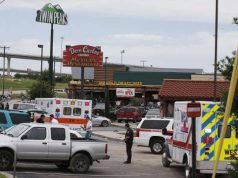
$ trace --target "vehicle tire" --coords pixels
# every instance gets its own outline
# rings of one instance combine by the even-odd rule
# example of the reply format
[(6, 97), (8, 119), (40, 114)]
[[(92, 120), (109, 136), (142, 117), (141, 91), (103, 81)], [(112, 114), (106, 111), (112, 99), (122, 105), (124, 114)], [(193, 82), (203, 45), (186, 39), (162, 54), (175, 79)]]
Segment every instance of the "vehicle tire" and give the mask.
[(191, 178), (192, 177), (191, 172), (191, 168), (189, 166), (188, 161), (186, 158), (185, 167), (185, 178)]
[(151, 143), (150, 144), (150, 148), (152, 153), (157, 154), (162, 154), (163, 152), (163, 148), (164, 142), (162, 140), (156, 139), (154, 141), (153, 139)]
[(0, 153), (0, 171), (4, 171), (11, 170), (13, 167), (14, 157), (12, 153), (8, 151), (4, 150), (1, 150)]
[(70, 166), (72, 170), (72, 172), (77, 173), (87, 173), (90, 166), (90, 160), (88, 156), (84, 154), (79, 153), (79, 154), (74, 155), (70, 162)]
[(101, 126), (104, 127), (108, 127), (109, 126), (109, 122), (105, 120), (106, 121), (102, 121)]
[(55, 164), (58, 168), (63, 169), (67, 169), (69, 166), (69, 162), (67, 161), (62, 161), (60, 162), (55, 162)]
[(122, 121), (118, 119), (118, 123), (121, 123)]
[(170, 167), (170, 161), (168, 159), (168, 154), (166, 150), (164, 150), (162, 157), (162, 163), (163, 167)]
[(136, 120), (133, 120), (133, 123), (136, 123)]

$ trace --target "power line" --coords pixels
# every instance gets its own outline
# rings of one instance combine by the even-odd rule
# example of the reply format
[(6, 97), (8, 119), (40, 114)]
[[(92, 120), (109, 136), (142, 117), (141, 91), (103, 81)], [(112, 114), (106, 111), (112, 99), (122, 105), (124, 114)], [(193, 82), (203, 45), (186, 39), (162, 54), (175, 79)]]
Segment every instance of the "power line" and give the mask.
[(0, 3), (1, 4), (6, 0), (2, 0)]

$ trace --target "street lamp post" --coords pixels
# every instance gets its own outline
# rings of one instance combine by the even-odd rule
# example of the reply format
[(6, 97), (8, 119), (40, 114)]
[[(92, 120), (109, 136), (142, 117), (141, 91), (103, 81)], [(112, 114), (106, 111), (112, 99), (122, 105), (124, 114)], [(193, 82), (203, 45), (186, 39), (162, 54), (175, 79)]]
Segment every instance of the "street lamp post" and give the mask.
[[(63, 43), (64, 37), (61, 37), (61, 57), (63, 61), (63, 50), (62, 52), (63, 47)], [(62, 74), (62, 68), (63, 62), (61, 62), (60, 65), (60, 74)]]
[(40, 97), (42, 97), (42, 72), (43, 68), (42, 70), (43, 66), (43, 48), (44, 46), (40, 44), (39, 43), (38, 48), (42, 49), (41, 50), (41, 67), (40, 80), (41, 85), (40, 92)]
[(11, 47), (2, 46), (4, 47), (0, 46), (1, 49), (2, 47), (4, 51), (3, 56), (3, 71), (2, 86), (2, 94), (4, 98), (5, 86), (5, 61), (6, 49), (9, 49)]
[(105, 115), (107, 118), (108, 114), (108, 108), (109, 110), (108, 106), (109, 108), (108, 103), (108, 93), (107, 78), (107, 61), (108, 57), (105, 57), (104, 69), (105, 75), (105, 94), (104, 95), (105, 99), (104, 97), (105, 103)]
[(123, 64), (123, 55), (125, 52), (124, 48), (121, 52), (121, 64)]

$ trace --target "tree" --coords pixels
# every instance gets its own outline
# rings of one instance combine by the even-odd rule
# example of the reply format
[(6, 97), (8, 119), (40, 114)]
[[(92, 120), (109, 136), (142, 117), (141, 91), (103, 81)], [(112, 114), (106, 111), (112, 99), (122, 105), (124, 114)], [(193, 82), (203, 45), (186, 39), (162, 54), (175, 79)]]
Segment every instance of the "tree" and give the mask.
[(29, 91), (27, 91), (28, 94), (31, 100), (32, 99), (39, 98), (40, 96), (40, 92), (42, 92), (42, 93), (41, 97), (45, 98), (49, 98), (54, 97), (54, 93), (55, 94), (51, 89), (51, 87), (49, 83), (44, 81), (40, 82), (33, 83), (33, 84)]
[[(221, 72), (221, 73), (226, 79), (230, 81), (231, 79), (232, 74), (233, 70), (233, 66), (235, 59), (235, 54), (233, 51), (233, 56), (231, 57), (226, 56), (226, 57), (218, 62), (218, 66), (217, 67), (219, 72)], [(232, 111), (231, 109), (232, 114), (236, 114), (234, 115), (238, 116), (238, 89), (236, 86), (236, 90), (235, 95), (233, 100)], [(222, 98), (222, 102), (223, 102), (225, 106), (226, 104), (228, 94), (228, 92), (226, 92)]]
[(41, 93), (41, 97), (46, 98), (54, 97), (55, 93), (52, 91), (51, 86), (48, 79), (48, 71), (46, 70), (41, 73), (43, 74), (39, 76), (37, 82), (33, 84), (29, 91), (27, 91), (28, 94), (31, 100), (32, 99), (38, 98), (40, 97), (40, 93)]

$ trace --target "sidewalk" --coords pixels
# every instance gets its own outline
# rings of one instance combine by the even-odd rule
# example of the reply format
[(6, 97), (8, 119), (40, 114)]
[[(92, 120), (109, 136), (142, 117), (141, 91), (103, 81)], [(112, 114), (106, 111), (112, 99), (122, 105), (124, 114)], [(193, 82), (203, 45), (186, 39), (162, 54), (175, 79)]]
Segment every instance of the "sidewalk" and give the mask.
[(0, 172), (0, 178), (1, 176), (2, 175), (8, 178), (13, 178), (13, 175), (9, 174), (5, 172)]
[[(111, 125), (113, 126), (120, 127), (124, 128), (125, 127), (125, 123), (124, 122), (120, 123), (116, 122), (112, 122)], [(140, 123), (138, 122), (139, 123), (135, 123), (129, 122), (130, 127), (134, 130), (135, 129), (136, 129), (138, 124)]]

